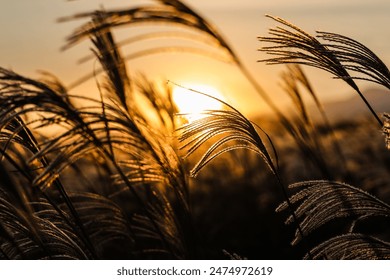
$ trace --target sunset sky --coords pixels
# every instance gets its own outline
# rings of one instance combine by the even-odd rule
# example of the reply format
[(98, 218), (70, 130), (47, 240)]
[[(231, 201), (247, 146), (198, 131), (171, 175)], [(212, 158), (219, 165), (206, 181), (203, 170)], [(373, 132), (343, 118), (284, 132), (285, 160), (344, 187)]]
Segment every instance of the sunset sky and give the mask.
[[(256, 36), (266, 35), (268, 28), (276, 24), (263, 16), (269, 14), (282, 17), (311, 33), (317, 30), (325, 30), (347, 35), (364, 43), (381, 57), (385, 63), (390, 64), (390, 4), (388, 0), (373, 0), (369, 1), (357, 0), (344, 1), (334, 0), (320, 1), (300, 0), (296, 1), (278, 0), (267, 1), (259, 0), (225, 0), (221, 1), (199, 0), (189, 0), (185, 2), (209, 19), (221, 32), (239, 55), (262, 86), (283, 105), (289, 100), (282, 94), (278, 84), (278, 75), (283, 68), (278, 66), (266, 66), (255, 61), (265, 58), (265, 54), (256, 51), (261, 46)], [(82, 21), (56, 23), (58, 18), (80, 12), (93, 10), (102, 6), (107, 9), (111, 7), (125, 7), (138, 3), (147, 3), (152, 1), (98, 0), (80, 0), (76, 1), (54, 0), (2, 0), (0, 4), (0, 65), (26, 75), (39, 77), (37, 70), (48, 71), (56, 75), (67, 85), (93, 70), (93, 63), (78, 65), (77, 60), (88, 54), (90, 45), (86, 42), (76, 46), (65, 52), (60, 52), (60, 48), (64, 45), (65, 39)], [(217, 88), (227, 100), (249, 114), (261, 112), (264, 108), (262, 102), (250, 85), (235, 67), (210, 59), (181, 54), (161, 54), (129, 61), (129, 68), (132, 73), (142, 72), (151, 77), (162, 80), (167, 79), (186, 85), (202, 84)], [(308, 72), (323, 101), (348, 98), (349, 89), (340, 82), (332, 80), (330, 75), (316, 70)], [(131, 36), (134, 29), (120, 29), (118, 36)], [(146, 46), (139, 44), (123, 51), (140, 50)], [(90, 91), (92, 84), (80, 86), (79, 91)]]

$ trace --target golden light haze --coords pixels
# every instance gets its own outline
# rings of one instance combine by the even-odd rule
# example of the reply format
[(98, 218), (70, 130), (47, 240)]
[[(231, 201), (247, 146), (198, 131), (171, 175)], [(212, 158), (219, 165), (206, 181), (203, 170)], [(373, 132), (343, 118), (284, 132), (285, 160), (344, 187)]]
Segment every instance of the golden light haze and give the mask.
[[(239, 1), (231, 0), (217, 1), (189, 0), (185, 2), (203, 15), (218, 28), (260, 84), (278, 104), (289, 104), (290, 100), (285, 96), (279, 86), (279, 74), (283, 67), (275, 66), (267, 66), (256, 61), (265, 58), (265, 54), (256, 51), (261, 46), (256, 37), (266, 35), (269, 27), (275, 26), (274, 22), (263, 15), (270, 14), (282, 17), (311, 33), (319, 29), (347, 35), (364, 43), (382, 58), (386, 64), (390, 64), (390, 40), (389, 33), (390, 19), (388, 15), (390, 11), (390, 1), (378, 0), (370, 1), (352, 0), (347, 2), (335, 1), (317, 1), (301, 0), (297, 1), (275, 0), (271, 1), (243, 0)], [(139, 3), (150, 3), (154, 1), (92, 0), (77, 1), (21, 0), (17, 1), (5, 0), (0, 3), (0, 22), (1, 26), (0, 57), (1, 66), (12, 69), (22, 74), (37, 77), (37, 70), (44, 70), (55, 74), (65, 85), (69, 85), (80, 77), (93, 71), (97, 62), (90, 61), (81, 65), (77, 63), (78, 59), (89, 54), (91, 45), (86, 42), (76, 46), (64, 52), (59, 51), (64, 44), (66, 36), (83, 22), (75, 21), (63, 23), (55, 22), (59, 18), (81, 12), (94, 10), (103, 6), (106, 9), (129, 6)], [(208, 58), (191, 54), (175, 53), (164, 53), (135, 59), (129, 61), (128, 69), (132, 74), (143, 73), (150, 78), (162, 81), (171, 80), (184, 86), (197, 85), (207, 85), (219, 91), (227, 101), (249, 115), (261, 113), (268, 110), (245, 78), (235, 66)], [(349, 89), (339, 81), (332, 80), (331, 75), (317, 70), (307, 69), (309, 76), (323, 101), (348, 98)], [(148, 40), (143, 43), (132, 44), (123, 48), (124, 55), (158, 45), (190, 45), (194, 42), (173, 41), (165, 40)], [(138, 27), (119, 28), (115, 33), (118, 40), (138, 34)], [(97, 90), (93, 80), (77, 88), (75, 92), (87, 95)], [(150, 32), (155, 27), (140, 27)]]
[[(178, 85), (173, 86), (173, 98), (180, 112), (188, 115), (189, 118), (198, 118), (203, 111), (210, 110), (219, 110), (223, 108), (222, 103), (217, 100), (224, 100), (224, 96), (220, 93), (218, 89), (209, 85), (195, 84), (189, 84), (185, 87)], [(203, 93), (209, 95), (209, 96), (204, 95), (199, 93)]]

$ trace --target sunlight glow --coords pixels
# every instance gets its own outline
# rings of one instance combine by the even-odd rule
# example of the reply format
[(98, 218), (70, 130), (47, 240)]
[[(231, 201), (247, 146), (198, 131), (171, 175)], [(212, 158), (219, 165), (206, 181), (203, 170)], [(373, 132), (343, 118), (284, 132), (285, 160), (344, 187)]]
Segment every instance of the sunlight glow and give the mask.
[(185, 87), (175, 86), (173, 89), (173, 99), (179, 109), (179, 113), (189, 114), (187, 119), (197, 119), (201, 117), (200, 112), (207, 110), (217, 110), (222, 109), (223, 106), (221, 102), (193, 91), (189, 90), (190, 89), (204, 93), (210, 95), (219, 99), (224, 100), (224, 98), (220, 91), (213, 87), (205, 85), (186, 85)]

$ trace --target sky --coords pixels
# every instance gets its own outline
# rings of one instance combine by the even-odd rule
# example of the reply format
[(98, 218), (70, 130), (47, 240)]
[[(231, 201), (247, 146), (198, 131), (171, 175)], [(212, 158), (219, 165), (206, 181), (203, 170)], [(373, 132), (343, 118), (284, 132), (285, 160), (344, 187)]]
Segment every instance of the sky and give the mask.
[[(222, 0), (187, 0), (186, 2), (212, 22), (225, 37), (260, 84), (279, 104), (288, 104), (289, 100), (282, 92), (279, 86), (279, 74), (283, 70), (283, 66), (267, 66), (256, 61), (267, 57), (256, 50), (262, 46), (256, 37), (266, 35), (269, 27), (275, 26), (274, 22), (263, 15), (267, 14), (280, 16), (311, 33), (317, 30), (324, 30), (343, 34), (359, 40), (380, 56), (390, 66), (390, 16), (390, 3), (386, 0), (373, 0), (369, 1), (355, 0), (344, 1), (334, 0), (321, 1), (299, 0), (292, 1), (282, 0)], [(149, 3), (153, 1), (133, 0), (78, 0), (74, 1), (58, 0), (1, 0), (0, 5), (0, 65), (31, 77), (39, 77), (39, 69), (51, 72), (62, 80), (67, 86), (79, 77), (92, 72), (95, 63), (77, 64), (78, 59), (90, 53), (91, 45), (86, 42), (76, 46), (64, 52), (59, 51), (65, 42), (65, 37), (82, 22), (78, 21), (57, 23), (58, 18), (96, 9), (103, 6), (107, 9), (111, 7), (125, 7), (139, 3)], [(138, 59), (129, 62), (129, 69), (134, 73), (142, 72), (153, 78), (160, 80), (171, 80), (181, 84), (205, 84), (216, 88), (223, 93), (227, 101), (233, 103), (241, 110), (250, 114), (261, 113), (265, 109), (262, 101), (245, 78), (236, 67), (206, 58), (181, 54), (163, 54)], [(320, 71), (308, 69), (307, 71), (322, 100), (329, 101), (349, 98), (350, 89), (339, 81), (332, 80), (330, 75)], [(118, 38), (129, 36), (137, 31), (133, 29), (123, 29), (118, 31)], [(132, 52), (152, 45), (135, 45), (125, 49), (124, 52)], [(92, 84), (79, 86), (78, 91), (89, 92)]]

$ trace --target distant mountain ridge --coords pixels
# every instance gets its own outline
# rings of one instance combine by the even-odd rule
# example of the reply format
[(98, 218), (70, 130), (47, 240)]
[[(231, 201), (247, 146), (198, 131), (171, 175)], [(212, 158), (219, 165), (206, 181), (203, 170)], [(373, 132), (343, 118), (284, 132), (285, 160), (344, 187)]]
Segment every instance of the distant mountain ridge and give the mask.
[[(340, 121), (357, 119), (365, 117), (371, 114), (369, 110), (366, 106), (361, 98), (357, 94), (352, 97), (346, 100), (334, 102), (331, 102), (323, 104), (328, 117), (332, 122), (336, 121)], [(385, 112), (390, 112), (390, 90), (375, 88), (371, 88), (362, 92), (375, 111), (379, 115)], [(314, 118), (316, 115), (313, 107)]]
[[(372, 116), (370, 111), (357, 93), (356, 93), (349, 98), (345, 100), (329, 102), (322, 102), (326, 115), (331, 123), (354, 121), (370, 118)], [(362, 92), (374, 110), (379, 116), (381, 119), (383, 113), (390, 113), (390, 90), (378, 88), (368, 88)], [(258, 116), (253, 120), (263, 126), (267, 124), (273, 126), (273, 122), (279, 122), (278, 118), (271, 112)], [(312, 105), (306, 104), (308, 112), (312, 120), (322, 122), (323, 120), (317, 107), (313, 104)], [(289, 119), (292, 115), (297, 116), (290, 111), (286, 115)], [(289, 107), (293, 109), (293, 106)]]

